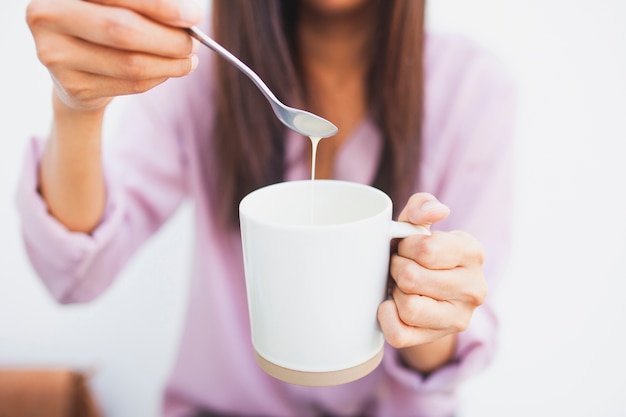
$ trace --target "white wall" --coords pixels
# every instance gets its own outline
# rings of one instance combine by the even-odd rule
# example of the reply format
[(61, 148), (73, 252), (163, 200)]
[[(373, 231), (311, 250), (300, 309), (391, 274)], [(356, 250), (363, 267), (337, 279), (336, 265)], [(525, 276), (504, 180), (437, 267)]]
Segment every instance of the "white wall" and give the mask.
[[(176, 349), (177, 337), (182, 317), (191, 250), (191, 209), (187, 206), (142, 250), (107, 293), (96, 301), (87, 305), (58, 306), (49, 296), (30, 266), (23, 250), (14, 200), (14, 195), (25, 146), (31, 135), (46, 135), (51, 118), (50, 103), (51, 92), (49, 75), (37, 59), (33, 42), (23, 17), (27, 0), (12, 0), (0, 3), (0, 50), (2, 54), (0, 72), (0, 366), (70, 366), (95, 372), (93, 386), (108, 417), (153, 417), (159, 414), (159, 396)], [(109, 125), (114, 122), (121, 106), (121, 100), (111, 108)]]
[[(463, 390), (463, 417), (582, 416), (615, 417), (626, 415), (626, 403), (623, 399), (623, 376), (626, 372), (624, 327), (626, 279), (622, 261), (626, 252), (626, 166), (620, 157), (626, 132), (626, 3), (622, 0), (475, 0), (431, 0), (429, 14), (431, 27), (464, 33), (489, 47), (507, 61), (518, 84), (520, 99), (517, 137), (515, 251), (506, 280), (497, 296), (502, 318), (501, 348), (493, 366), (469, 382)], [(24, 19), (25, 0), (11, 0), (0, 5), (0, 214), (0, 365), (66, 365), (95, 369), (94, 387), (109, 417), (157, 415), (159, 393), (173, 356), (184, 303), (190, 246), (191, 215), (187, 206), (138, 255), (112, 289), (94, 303), (82, 306), (59, 307), (53, 303), (32, 271), (24, 255), (13, 198), (24, 147), (30, 135), (46, 133), (50, 119), (48, 75), (37, 60)]]
[(623, 375), (626, 370), (625, 306), (622, 297), (626, 287), (626, 272), (623, 267), (626, 250), (626, 168), (620, 153), (626, 138), (626, 3), (621, 0), (582, 1), (578, 0), (474, 1), (430, 1), (432, 26), (469, 34), (494, 50), (508, 62), (517, 80), (520, 96), (516, 152), (516, 195), (515, 250), (507, 279), (498, 297), (502, 321), (501, 349), (494, 365), (464, 388), (464, 416), (587, 416), (614, 417), (626, 415), (626, 402), (623, 395)]

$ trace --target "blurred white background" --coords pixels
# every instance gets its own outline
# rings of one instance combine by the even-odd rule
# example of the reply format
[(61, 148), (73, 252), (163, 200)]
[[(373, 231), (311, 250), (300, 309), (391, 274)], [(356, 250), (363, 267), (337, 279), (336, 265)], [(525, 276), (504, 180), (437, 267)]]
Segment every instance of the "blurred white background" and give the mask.
[[(429, 24), (433, 29), (465, 34), (491, 49), (507, 63), (518, 85), (519, 101), (516, 152), (516, 211), (514, 252), (506, 279), (496, 296), (502, 320), (501, 346), (494, 365), (464, 385), (462, 417), (524, 417), (528, 416), (619, 417), (626, 415), (626, 400), (623, 393), (626, 370), (625, 304), (623, 299), (626, 289), (624, 262), (626, 251), (626, 164), (621, 156), (626, 138), (626, 3), (622, 0), (475, 0), (442, 0), (429, 2)], [(25, 258), (13, 198), (26, 142), (32, 134), (46, 134), (50, 121), (50, 82), (46, 71), (39, 63), (23, 16), (27, 0), (11, 0), (0, 4), (0, 212), (0, 366), (37, 365), (64, 365), (94, 370), (93, 387), (108, 417), (150, 417), (158, 415), (160, 392), (174, 354), (184, 306), (192, 225), (189, 207), (185, 207), (164, 229), (140, 251), (111, 290), (90, 305), (58, 307), (47, 294)], [(110, 112), (110, 122), (114, 121), (118, 104)]]

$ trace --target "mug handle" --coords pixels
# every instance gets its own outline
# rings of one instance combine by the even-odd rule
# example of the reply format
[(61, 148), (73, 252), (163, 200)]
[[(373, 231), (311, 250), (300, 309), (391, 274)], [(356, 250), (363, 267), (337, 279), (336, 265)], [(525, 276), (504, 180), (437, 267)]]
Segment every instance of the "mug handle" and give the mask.
[(399, 238), (404, 238), (415, 235), (426, 235), (428, 236), (432, 234), (429, 229), (421, 225), (417, 225), (406, 222), (391, 221), (390, 239)]

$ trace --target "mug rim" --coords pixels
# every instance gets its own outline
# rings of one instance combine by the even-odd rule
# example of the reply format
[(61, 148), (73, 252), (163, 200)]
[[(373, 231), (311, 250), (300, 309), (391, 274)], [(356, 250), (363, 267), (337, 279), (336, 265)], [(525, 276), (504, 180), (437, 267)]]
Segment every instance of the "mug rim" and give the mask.
[[(351, 227), (360, 223), (369, 222), (381, 216), (385, 216), (392, 211), (392, 200), (386, 193), (372, 185), (349, 181), (333, 179), (304, 179), (302, 180), (282, 181), (261, 187), (252, 191), (242, 198), (239, 204), (239, 210), (240, 224), (245, 220), (252, 221), (256, 223), (270, 226), (274, 228), (282, 228), (294, 230), (301, 229), (329, 229), (347, 227)], [(373, 194), (384, 201), (384, 207), (375, 214), (355, 220), (338, 223), (324, 224), (290, 224), (271, 221), (258, 217), (248, 208), (253, 198), (257, 195), (273, 188), (295, 187), (303, 183), (314, 183), (326, 183), (344, 187), (357, 188)]]

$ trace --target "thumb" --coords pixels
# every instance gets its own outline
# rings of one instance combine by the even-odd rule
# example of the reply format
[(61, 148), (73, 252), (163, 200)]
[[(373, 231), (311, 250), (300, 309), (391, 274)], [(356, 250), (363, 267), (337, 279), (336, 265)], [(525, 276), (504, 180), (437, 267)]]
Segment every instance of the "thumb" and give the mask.
[(183, 27), (189, 27), (198, 23), (203, 19), (203, 10), (200, 4), (195, 0), (163, 0), (159, 1), (149, 0), (87, 0), (87, 1), (107, 6), (124, 8), (132, 10), (144, 16), (168, 25)]
[(445, 205), (438, 201), (432, 194), (426, 193), (417, 193), (410, 197), (410, 198), (400, 214), (398, 220), (413, 223), (411, 224), (428, 225), (444, 220), (450, 213), (450, 209)]

